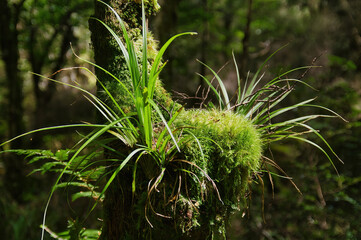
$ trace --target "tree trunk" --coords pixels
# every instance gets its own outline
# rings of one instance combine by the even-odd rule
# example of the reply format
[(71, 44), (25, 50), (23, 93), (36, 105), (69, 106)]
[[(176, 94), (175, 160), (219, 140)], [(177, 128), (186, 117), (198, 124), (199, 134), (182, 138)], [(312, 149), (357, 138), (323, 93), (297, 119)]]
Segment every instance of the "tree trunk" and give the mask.
[[(160, 4), (161, 4), (162, 8), (157, 17), (156, 29), (153, 29), (154, 32), (156, 32), (158, 37), (161, 44), (165, 44), (170, 37), (178, 33), (177, 31), (178, 17), (177, 12), (180, 1), (159, 0)], [(173, 64), (174, 54), (174, 48), (170, 48), (164, 55), (164, 59), (167, 59), (167, 67), (162, 71), (162, 75), (167, 77), (164, 77), (163, 82), (167, 89), (171, 89), (173, 84), (174, 74), (174, 68)]]
[[(218, 227), (225, 227), (222, 220), (227, 213), (227, 208), (222, 205), (218, 197), (210, 192), (207, 196), (207, 205), (202, 205), (203, 195), (198, 191), (199, 183), (191, 185), (192, 180), (187, 180), (187, 173), (178, 169), (183, 167), (181, 159), (168, 164), (161, 183), (153, 193), (149, 189), (159, 175), (159, 168), (150, 156), (143, 155), (138, 161), (139, 169), (136, 173), (136, 192), (132, 194), (133, 166), (129, 163), (123, 168), (112, 182), (106, 192), (103, 204), (103, 226), (100, 240), (143, 239), (209, 239)], [(124, 58), (114, 39), (100, 23), (94, 20), (90, 20), (89, 24), (92, 35), (92, 40), (96, 63), (120, 79), (128, 88), (132, 89)], [(141, 8), (140, 1), (109, 0), (105, 2), (112, 6), (124, 21), (131, 38), (136, 38), (135, 34), (141, 33)], [(95, 73), (124, 110), (132, 111), (134, 107), (132, 101), (125, 98), (125, 92), (114, 79), (99, 69)], [(97, 2), (95, 6), (95, 17), (105, 23), (116, 32), (120, 32), (117, 20), (112, 12), (104, 5)], [(155, 91), (155, 101), (161, 106), (169, 110), (174, 103), (162, 86), (158, 84)], [(127, 156), (133, 150), (118, 143), (114, 143), (112, 147)], [(146, 13), (151, 14), (156, 12), (156, 1), (147, 0), (146, 5)], [(98, 91), (98, 95), (101, 100), (112, 106), (102, 91)], [(104, 156), (109, 159), (119, 158), (120, 163), (123, 159), (108, 152)], [(114, 161), (111, 161), (108, 168), (110, 178), (114, 165)], [(176, 156), (173, 158), (185, 159), (185, 156)], [(208, 189), (213, 189), (210, 185)]]
[[(137, 175), (137, 188), (143, 190), (142, 194), (132, 196), (131, 185), (132, 187), (132, 172), (133, 168), (125, 166), (112, 183), (105, 194), (105, 199), (103, 205), (103, 226), (101, 239), (106, 240), (133, 239), (157, 239), (150, 230), (150, 226), (145, 219), (144, 209), (146, 198), (147, 187), (146, 183), (150, 180), (145, 177), (145, 170)], [(89, 27), (92, 33), (91, 37), (94, 51), (95, 62), (121, 80), (128, 89), (132, 89), (125, 61), (117, 44), (106, 28), (101, 24), (95, 20), (89, 20)], [(130, 35), (134, 38), (134, 33), (141, 33), (141, 6), (140, 1), (114, 0), (104, 1), (115, 9), (125, 23)], [(125, 112), (133, 109), (131, 99), (126, 98), (127, 94), (113, 78), (100, 69), (96, 69), (97, 76), (118, 102)], [(103, 4), (95, 1), (95, 17), (105, 23), (121, 36), (118, 21), (112, 12)], [(148, 1), (146, 4), (146, 11), (148, 15), (156, 12), (156, 1)], [(98, 97), (112, 107), (112, 104), (102, 92), (101, 86), (98, 86)], [(117, 146), (126, 157), (130, 150), (123, 146)], [(158, 85), (155, 95), (160, 88), (163, 93), (163, 88)], [(111, 158), (110, 153), (106, 153), (107, 157)], [(163, 105), (168, 105), (164, 101)]]
[(242, 41), (242, 53), (240, 57), (240, 76), (242, 79), (246, 79), (247, 73), (246, 75), (248, 65), (249, 53), (249, 42), (251, 33), (250, 29), (251, 21), (252, 23), (253, 0), (248, 0), (248, 5), (246, 21), (246, 25), (244, 31), (244, 37)]
[[(204, 63), (206, 63), (207, 55), (209, 40), (209, 19), (208, 14), (209, 16), (209, 11), (208, 0), (202, 0), (203, 11), (202, 24), (201, 42), (200, 57), (200, 61)], [(199, 64), (200, 68), (199, 70), (200, 75), (205, 76), (206, 76), (206, 68), (203, 64)], [(203, 87), (206, 86), (202, 77), (199, 77), (199, 85)]]
[[(22, 108), (23, 96), (22, 89), (23, 85), (23, 81), (19, 73), (18, 65), (19, 63), (19, 55), (18, 32), (17, 26), (19, 19), (19, 15), (24, 1), (11, 5), (7, 0), (0, 0), (0, 43), (2, 58), (4, 62), (5, 68), (6, 81), (8, 92), (7, 97), (6, 120), (8, 129), (7, 134), (8, 134), (7, 138), (18, 136), (24, 132), (23, 119), (23, 106)], [(13, 155), (6, 155), (4, 162), (6, 171), (5, 180), (5, 185), (16, 200), (21, 201), (22, 197), (22, 192), (24, 180), (23, 170), (24, 166), (22, 159)], [(18, 140), (13, 142), (10, 147), (14, 149), (22, 147), (22, 140)]]

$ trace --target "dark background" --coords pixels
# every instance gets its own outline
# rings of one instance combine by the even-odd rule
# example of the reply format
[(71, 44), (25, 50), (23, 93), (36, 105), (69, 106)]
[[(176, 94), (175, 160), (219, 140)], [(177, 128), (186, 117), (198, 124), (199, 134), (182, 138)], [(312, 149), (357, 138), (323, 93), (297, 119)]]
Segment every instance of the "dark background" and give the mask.
[[(312, 123), (323, 135), (345, 163), (341, 165), (337, 159), (333, 159), (338, 170), (339, 176), (322, 152), (310, 146), (293, 141), (287, 141), (265, 147), (266, 151), (293, 179), (302, 193), (298, 193), (289, 180), (274, 175), (271, 181), (266, 173), (263, 177), (264, 184), (253, 184), (249, 211), (234, 215), (228, 230), (229, 239), (361, 239), (361, 174), (361, 114), (361, 34), (361, 2), (357, 0), (216, 0), (161, 0), (161, 12), (150, 21), (150, 28), (161, 44), (176, 33), (187, 31), (199, 32), (197, 36), (187, 36), (176, 40), (164, 58), (168, 63), (161, 76), (167, 89), (195, 96), (198, 86), (204, 84), (196, 74), (211, 75), (196, 59), (206, 63), (216, 70), (223, 69), (220, 73), (231, 95), (236, 85), (236, 76), (232, 61), (232, 50), (240, 67), (240, 74), (244, 77), (255, 72), (268, 56), (281, 47), (288, 45), (273, 57), (266, 67), (264, 80), (292, 68), (311, 65), (320, 66), (311, 70), (302, 78), (319, 91), (299, 86), (286, 105), (317, 96), (316, 103), (334, 110), (350, 122), (346, 123), (338, 119), (321, 119)], [(42, 127), (83, 121), (96, 122), (94, 109), (80, 93), (71, 88), (45, 80), (30, 72), (48, 76), (61, 69), (81, 66), (90, 67), (74, 56), (70, 47), (71, 42), (74, 52), (87, 59), (93, 59), (87, 20), (93, 11), (92, 0), (0, 0), (0, 142), (30, 130)], [(42, 214), (54, 177), (49, 174), (26, 175), (37, 167), (16, 156), (0, 155), (0, 236), (7, 236), (3, 239), (39, 239)], [(72, 147), (79, 137), (77, 132), (64, 130), (32, 135), (3, 148), (41, 148), (54, 150)], [(67, 219), (87, 210), (80, 201), (67, 204), (65, 193), (59, 193), (53, 200), (49, 211), (47, 225), (58, 233), (66, 228)], [(95, 80), (83, 70), (75, 68), (62, 71), (51, 77), (67, 83), (78, 83), (92, 92), (96, 91)], [(197, 101), (189, 97), (186, 102), (188, 107), (197, 106)], [(300, 109), (291, 115), (310, 113), (311, 109)], [(97, 226), (97, 223), (88, 222), (89, 226)]]

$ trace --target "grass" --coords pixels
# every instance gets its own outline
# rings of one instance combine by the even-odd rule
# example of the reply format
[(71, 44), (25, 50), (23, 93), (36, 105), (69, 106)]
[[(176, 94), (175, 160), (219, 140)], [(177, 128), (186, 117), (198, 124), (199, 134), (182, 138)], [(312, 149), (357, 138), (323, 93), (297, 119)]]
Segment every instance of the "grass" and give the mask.
[[(146, 155), (151, 157), (161, 169), (160, 173), (152, 188), (155, 189), (162, 179), (167, 159), (171, 156), (180, 151), (178, 144), (181, 140), (175, 138), (169, 125), (176, 117), (178, 112), (167, 122), (158, 106), (154, 101), (155, 84), (162, 69), (161, 60), (163, 55), (167, 48), (177, 37), (193, 33), (185, 33), (174, 36), (162, 47), (156, 56), (149, 72), (148, 71), (147, 42), (147, 30), (145, 20), (144, 5), (142, 14), (143, 24), (143, 39), (142, 62), (138, 63), (134, 46), (129, 37), (123, 22), (117, 13), (106, 3), (102, 2), (112, 10), (118, 20), (123, 33), (124, 44), (121, 37), (117, 36), (103, 21), (97, 20), (106, 27), (115, 39), (125, 58), (132, 83), (132, 89), (128, 89), (124, 84), (111, 73), (95, 64), (91, 64), (107, 73), (122, 86), (132, 99), (136, 112), (125, 113), (113, 96), (100, 79), (96, 79), (117, 109), (112, 109), (96, 96), (78, 86), (64, 83), (52, 79), (46, 78), (56, 83), (66, 85), (82, 91), (86, 97), (108, 122), (103, 124), (80, 124), (64, 125), (44, 128), (31, 131), (4, 142), (1, 146), (24, 136), (42, 131), (47, 131), (66, 128), (89, 128), (93, 129), (88, 135), (84, 136), (82, 140), (73, 150), (68, 150), (62, 159), (53, 157), (49, 152), (34, 150), (14, 150), (20, 154), (24, 154), (34, 162), (39, 160), (48, 159), (48, 163), (44, 164), (40, 170), (53, 171), (60, 173), (52, 188), (45, 209), (43, 218), (42, 239), (44, 238), (46, 219), (49, 204), (55, 191), (59, 186), (61, 179), (66, 175), (71, 175), (79, 181), (69, 181), (66, 185), (80, 185), (79, 171), (84, 171), (90, 167), (92, 158), (83, 155), (85, 150), (96, 152), (101, 147), (117, 155), (119, 163), (102, 188), (94, 191), (92, 197), (97, 199), (88, 214), (90, 214), (120, 171), (131, 161)], [(133, 150), (127, 156), (115, 149), (110, 142), (114, 142), (114, 139)], [(155, 133), (154, 125), (160, 125), (164, 126), (160, 133)], [(161, 119), (162, 123), (155, 123), (155, 119)], [(157, 134), (157, 144), (153, 143)], [(134, 166), (134, 172), (136, 168), (137, 159)], [(135, 183), (133, 183), (133, 191), (135, 191)], [(121, 112), (120, 116), (115, 112)], [(84, 68), (94, 76), (88, 69)], [(155, 110), (157, 116), (153, 115)]]
[[(287, 76), (296, 71), (306, 71), (315, 66), (308, 66), (296, 68), (283, 73), (261, 86), (263, 75), (260, 76), (262, 69), (275, 53), (276, 54), (280, 49), (268, 57), (250, 80), (247, 78), (243, 86), (241, 86), (241, 80), (238, 74), (237, 79), (238, 84), (236, 100), (231, 107), (230, 99), (226, 90), (223, 82), (218, 74), (208, 66), (202, 62), (213, 74), (221, 91), (218, 91), (206, 77), (201, 76), (209, 86), (215, 95), (219, 103), (219, 110), (230, 111), (243, 116), (251, 121), (257, 128), (261, 135), (263, 144), (265, 145), (291, 138), (297, 140), (310, 144), (322, 151), (337, 173), (337, 170), (333, 162), (331, 155), (343, 163), (328, 143), (319, 132), (310, 126), (307, 122), (319, 118), (330, 118), (337, 117), (347, 122), (340, 115), (326, 107), (315, 104), (311, 104), (315, 98), (305, 100), (290, 106), (280, 107), (281, 104), (295, 89), (296, 84), (302, 84), (313, 89), (309, 84), (299, 79), (287, 78)], [(323, 109), (326, 114), (319, 114), (305, 115), (300, 117), (288, 119), (278, 122), (273, 120), (281, 115), (304, 107)], [(321, 147), (317, 143), (307, 139), (304, 137), (310, 133), (316, 135), (324, 144), (326, 148)], [(237, 74), (238, 69), (234, 54), (233, 57), (234, 63)]]

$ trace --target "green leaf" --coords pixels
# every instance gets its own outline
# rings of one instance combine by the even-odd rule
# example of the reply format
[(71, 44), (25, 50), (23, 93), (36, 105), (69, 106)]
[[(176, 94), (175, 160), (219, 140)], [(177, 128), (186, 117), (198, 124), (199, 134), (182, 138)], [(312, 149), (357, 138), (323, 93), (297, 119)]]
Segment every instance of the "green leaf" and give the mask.
[(74, 201), (80, 198), (94, 198), (98, 199), (99, 195), (99, 193), (96, 193), (92, 191), (80, 191), (82, 192), (78, 192), (74, 194), (72, 194), (72, 201)]
[[(110, 185), (118, 174), (129, 161), (138, 153), (146, 152), (146, 148), (142, 147), (141, 147), (132, 151), (122, 162), (116, 169), (109, 179), (106, 184), (102, 190), (99, 195), (99, 198), (101, 198), (109, 187)], [(87, 216), (94, 210), (98, 202), (99, 201), (96, 201), (90, 211), (89, 211)]]
[(149, 99), (149, 102), (156, 111), (163, 122), (165, 126), (168, 131), (169, 135), (171, 136), (173, 141), (179, 152), (180, 152), (180, 149), (175, 138), (174, 138), (173, 134), (164, 117), (159, 108), (153, 101), (154, 100)]
[[(225, 104), (227, 110), (230, 110), (230, 103), (227, 91), (223, 82), (219, 76), (214, 70), (204, 63), (198, 60), (197, 61), (199, 62), (210, 70), (213, 74), (217, 80), (219, 85), (221, 89), (224, 100), (224, 104)], [(208, 84), (208, 81), (207, 82)]]

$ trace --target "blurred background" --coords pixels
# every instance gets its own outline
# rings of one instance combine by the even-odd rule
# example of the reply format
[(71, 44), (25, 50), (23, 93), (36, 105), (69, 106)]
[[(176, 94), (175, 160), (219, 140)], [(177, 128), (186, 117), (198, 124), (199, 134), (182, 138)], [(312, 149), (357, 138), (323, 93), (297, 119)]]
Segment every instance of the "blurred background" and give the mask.
[[(196, 58), (219, 71), (230, 93), (236, 88), (236, 73), (232, 61), (232, 51), (237, 61), (242, 78), (257, 71), (258, 67), (276, 50), (287, 45), (266, 64), (264, 80), (268, 80), (287, 70), (302, 66), (322, 66), (298, 75), (318, 90), (316, 91), (300, 85), (285, 104), (290, 104), (317, 96), (316, 103), (332, 109), (347, 119), (348, 123), (336, 118), (318, 120), (312, 123), (313, 127), (319, 129), (345, 164), (334, 160), (339, 176), (322, 152), (311, 146), (292, 141), (266, 146), (265, 152), (292, 178), (302, 194), (298, 192), (289, 180), (276, 176), (270, 180), (267, 174), (263, 175), (264, 184), (253, 184), (248, 212), (233, 215), (228, 231), (229, 239), (361, 239), (361, 128), (361, 2), (357, 0), (179, 0), (160, 0), (161, 10), (157, 16), (150, 20), (150, 27), (160, 45), (176, 33), (187, 31), (199, 32), (197, 36), (188, 36), (176, 40), (167, 53), (164, 59), (168, 61), (161, 77), (167, 89), (181, 100), (187, 95), (187, 107), (197, 106), (197, 89), (204, 84), (196, 73), (211, 76), (205, 67), (198, 63)], [(79, 84), (91, 92), (97, 91), (95, 81), (88, 72), (78, 67), (92, 68), (76, 57), (73, 52), (86, 59), (93, 59), (88, 22), (93, 10), (93, 0), (0, 0), (0, 143), (32, 129), (63, 124), (97, 121), (93, 106), (78, 91), (60, 84), (56, 84), (31, 73), (40, 74), (66, 83)], [(37, 173), (27, 176), (36, 166), (17, 156), (0, 154), (0, 238), (10, 240), (39, 239), (43, 210), (55, 175)], [(63, 130), (34, 134), (16, 141), (0, 150), (12, 148), (35, 148), (56, 150), (73, 146), (79, 138), (79, 134), (73, 130), (67, 131)], [(80, 201), (66, 202), (66, 193), (59, 193), (53, 200), (49, 210), (47, 224), (56, 231), (65, 230), (69, 216), (73, 217), (87, 210)], [(309, 113), (311, 109), (300, 109), (291, 115)], [(88, 222), (91, 227), (100, 223)]]

